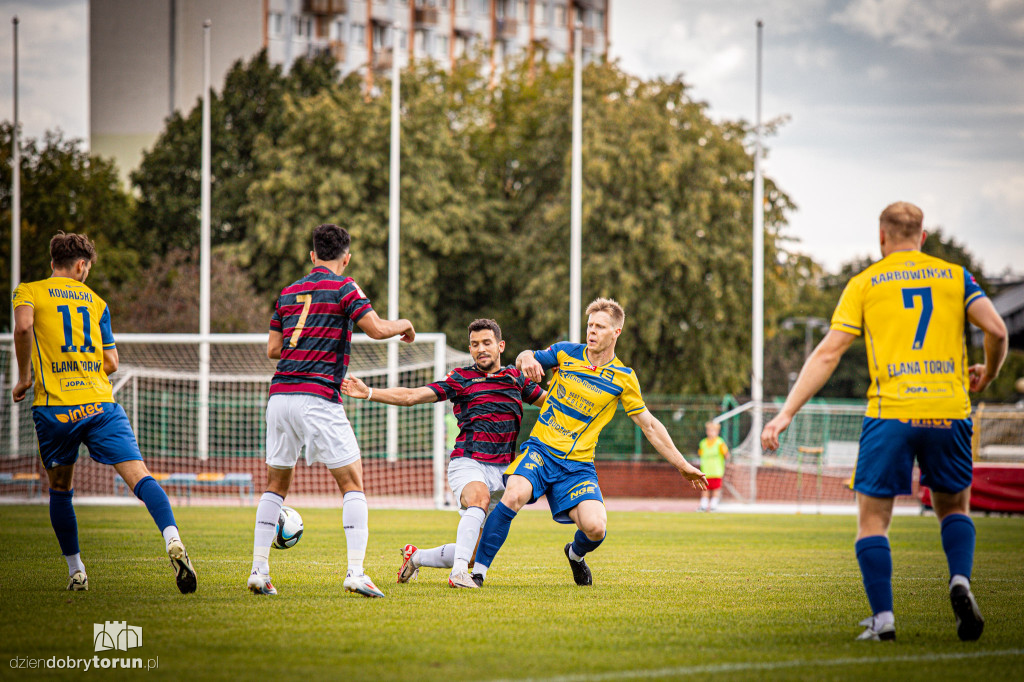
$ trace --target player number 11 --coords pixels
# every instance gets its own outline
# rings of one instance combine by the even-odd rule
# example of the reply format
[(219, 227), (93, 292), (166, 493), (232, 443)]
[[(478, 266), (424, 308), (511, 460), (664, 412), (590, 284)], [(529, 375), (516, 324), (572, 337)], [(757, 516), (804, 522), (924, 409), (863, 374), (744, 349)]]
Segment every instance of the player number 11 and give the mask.
[(79, 306), (76, 311), (81, 315), (83, 324), (83, 344), (79, 347), (73, 346), (73, 337), (72, 314), (69, 306), (65, 305), (61, 305), (56, 308), (61, 314), (63, 320), (64, 340), (64, 344), (61, 348), (61, 353), (72, 353), (76, 352), (89, 353), (95, 352), (96, 348), (92, 345), (89, 309), (87, 306)]

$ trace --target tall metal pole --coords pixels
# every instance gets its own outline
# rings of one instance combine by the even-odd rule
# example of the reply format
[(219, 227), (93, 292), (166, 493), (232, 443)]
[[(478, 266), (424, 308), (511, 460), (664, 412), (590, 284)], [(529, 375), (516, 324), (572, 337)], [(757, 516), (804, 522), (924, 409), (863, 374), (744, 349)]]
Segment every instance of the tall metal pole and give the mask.
[(571, 199), (570, 282), (570, 306), (569, 339), (570, 343), (580, 343), (581, 311), (581, 270), (582, 188), (582, 22), (577, 21), (575, 25), (574, 44), (573, 106), (572, 115), (571, 188)]
[[(752, 453), (752, 466), (757, 467), (761, 462), (760, 436), (763, 420), (763, 402), (764, 288), (764, 192), (762, 172), (762, 42), (763, 22), (757, 19), (755, 147), (754, 156), (753, 213), (753, 269), (752, 276), (753, 290), (752, 313), (752, 360), (751, 395), (753, 404), (751, 441)], [(752, 500), (756, 499), (756, 468), (752, 473)]]
[[(397, 45), (397, 38), (400, 25), (397, 21), (393, 26), (392, 35), (392, 85), (391, 100), (389, 212), (388, 277), (388, 317), (393, 320), (399, 318), (400, 213), (400, 74)], [(396, 406), (389, 405), (386, 409), (386, 461), (395, 462), (398, 458), (398, 411)], [(388, 387), (398, 386), (398, 363), (399, 349), (397, 340), (393, 340), (388, 343)]]
[(211, 22), (208, 18), (203, 24), (203, 79), (201, 165), (201, 240), (200, 263), (200, 344), (199, 371), (200, 375), (198, 433), (198, 455), (200, 460), (206, 460), (209, 456), (209, 398), (210, 346), (209, 342), (210, 326), (211, 234), (210, 222), (211, 206), (211, 168), (210, 79), (210, 40)]
[[(16, 15), (12, 20), (13, 34), (13, 111), (12, 146), (12, 161), (11, 268), (11, 296), (20, 282), (20, 160), (18, 80), (18, 28), (19, 20)], [(12, 402), (10, 426), (10, 452), (13, 457), (19, 455), (20, 437), (20, 410), (18, 404)], [(12, 340), (10, 363), (10, 383), (12, 387), (18, 381), (18, 364), (13, 339)], [(15, 328), (13, 303), (10, 312), (12, 336)]]

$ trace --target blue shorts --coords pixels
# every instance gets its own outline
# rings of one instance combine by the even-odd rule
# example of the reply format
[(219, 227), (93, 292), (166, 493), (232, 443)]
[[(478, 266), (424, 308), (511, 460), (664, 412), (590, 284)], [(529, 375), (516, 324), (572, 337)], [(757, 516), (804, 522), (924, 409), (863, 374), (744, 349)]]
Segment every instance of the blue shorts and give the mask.
[(32, 411), (38, 439), (40, 456), (46, 469), (73, 464), (77, 461), (80, 445), (87, 445), (91, 458), (100, 463), (111, 465), (127, 461), (143, 459), (128, 418), (122, 406), (116, 403), (91, 403), (83, 405), (55, 407), (43, 406), (32, 407)]
[(973, 472), (971, 440), (972, 432), (972, 420), (932, 419), (899, 420), (864, 417), (860, 445), (852, 487), (855, 491), (874, 497), (891, 497), (912, 493), (912, 474), (915, 457), (921, 470), (920, 484), (936, 491), (946, 493), (957, 493), (971, 485)]
[(506, 469), (504, 477), (506, 481), (509, 475), (515, 474), (527, 478), (533, 486), (533, 493), (529, 502), (533, 503), (543, 495), (546, 495), (553, 519), (560, 523), (569, 524), (574, 523), (567, 513), (585, 499), (595, 499), (604, 503), (593, 462), (579, 462), (556, 457), (547, 452), (545, 448), (531, 439), (523, 445), (521, 454)]

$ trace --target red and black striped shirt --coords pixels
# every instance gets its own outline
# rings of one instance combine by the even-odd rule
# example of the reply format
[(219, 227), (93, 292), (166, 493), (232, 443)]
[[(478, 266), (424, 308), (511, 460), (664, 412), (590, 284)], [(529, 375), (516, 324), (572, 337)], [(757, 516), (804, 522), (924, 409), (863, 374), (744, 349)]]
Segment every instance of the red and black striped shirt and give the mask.
[(522, 402), (533, 403), (543, 394), (543, 389), (528, 379), (511, 364), (492, 374), (488, 374), (474, 365), (452, 370), (445, 379), (428, 385), (440, 400), (450, 400), (460, 429), (451, 457), (469, 457), (486, 463), (507, 464), (511, 462), (522, 418)]
[(312, 394), (334, 402), (341, 402), (340, 385), (347, 371), (353, 325), (372, 309), (370, 302), (357, 284), (349, 277), (336, 275), (323, 266), (317, 266), (305, 277), (284, 288), (279, 296), (270, 324), (270, 330), (281, 332), (283, 336), (281, 356), (271, 383), (270, 394), (295, 393)]

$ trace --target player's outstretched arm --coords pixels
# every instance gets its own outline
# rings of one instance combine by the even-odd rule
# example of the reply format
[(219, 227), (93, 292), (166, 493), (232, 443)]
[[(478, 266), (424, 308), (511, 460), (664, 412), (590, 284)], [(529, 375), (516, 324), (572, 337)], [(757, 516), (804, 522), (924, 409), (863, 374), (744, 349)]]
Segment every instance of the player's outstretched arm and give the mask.
[(373, 339), (380, 340), (386, 339), (396, 336), (400, 336), (401, 340), (409, 344), (415, 339), (415, 331), (411, 322), (407, 319), (389, 320), (383, 320), (372, 310), (360, 318), (357, 323), (361, 330)]
[(701, 490), (707, 489), (707, 483), (706, 476), (698, 469), (689, 463), (677, 449), (664, 425), (648, 411), (645, 409), (640, 412), (630, 415), (632, 419), (641, 429), (645, 436), (663, 458), (675, 467), (683, 477), (690, 481), (694, 488)]
[(18, 379), (12, 389), (12, 396), (14, 403), (24, 400), (28, 391), (32, 387), (31, 364), (31, 341), (34, 330), (34, 308), (30, 305), (20, 305), (14, 309), (15, 321), (14, 340), (16, 356), (18, 367)]
[(980, 297), (969, 305), (967, 312), (968, 320), (984, 332), (985, 363), (969, 367), (970, 391), (982, 391), (998, 374), (1008, 351), (1008, 333), (1004, 322), (988, 298)]
[(776, 450), (779, 446), (779, 437), (802, 406), (822, 388), (835, 370), (842, 356), (856, 337), (852, 334), (836, 330), (830, 330), (805, 363), (779, 414), (764, 427), (761, 436), (761, 445), (764, 450)]
[(543, 380), (544, 374), (544, 369), (531, 350), (525, 350), (518, 355), (516, 359), (516, 368), (524, 374), (529, 379), (537, 383)]
[(373, 388), (371, 394), (371, 389), (357, 377), (347, 376), (341, 384), (341, 392), (345, 395), (359, 399), (368, 399), (374, 402), (393, 405), (406, 406), (436, 402), (437, 397), (433, 390), (427, 387), (422, 387), (413, 389), (401, 387), (391, 388)]

